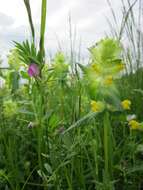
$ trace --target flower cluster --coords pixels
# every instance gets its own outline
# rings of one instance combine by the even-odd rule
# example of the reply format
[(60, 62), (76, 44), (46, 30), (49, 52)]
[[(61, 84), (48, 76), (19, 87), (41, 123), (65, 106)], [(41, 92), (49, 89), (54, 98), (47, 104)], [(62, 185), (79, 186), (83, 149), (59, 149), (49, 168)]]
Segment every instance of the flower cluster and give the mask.
[(129, 124), (130, 129), (135, 130), (140, 129), (141, 128), (141, 124), (135, 120), (131, 120), (130, 119)]
[(103, 111), (105, 106), (104, 107), (104, 103), (100, 101), (96, 101), (92, 100), (91, 103), (91, 110), (94, 112), (102, 112)]
[(101, 86), (110, 86), (113, 84), (114, 80), (118, 75), (120, 72), (124, 70), (125, 66), (125, 64), (123, 64), (121, 58), (120, 60), (121, 47), (120, 43), (118, 41), (111, 39), (107, 38), (103, 40), (102, 40), (95, 46), (90, 48), (89, 50), (91, 54), (91, 63), (89, 67), (87, 72), (89, 77), (91, 81), (93, 80)]
[(38, 77), (40, 75), (40, 71), (38, 65), (34, 63), (32, 63), (29, 65), (28, 72), (29, 76), (32, 77)]
[(120, 42), (116, 40), (108, 38), (105, 38), (97, 43), (97, 44), (89, 49), (91, 55), (91, 59), (90, 64), (86, 67), (82, 68), (84, 72), (84, 77), (86, 89), (91, 99), (103, 102), (108, 106), (105, 106), (114, 110), (121, 109), (121, 107), (118, 89), (117, 90), (115, 81), (120, 75), (121, 71), (123, 71), (125, 67), (125, 65), (122, 61), (121, 56), (121, 52), (122, 48)]
[(131, 101), (126, 99), (127, 100), (122, 101), (121, 104), (122, 108), (125, 110), (130, 110), (131, 108)]

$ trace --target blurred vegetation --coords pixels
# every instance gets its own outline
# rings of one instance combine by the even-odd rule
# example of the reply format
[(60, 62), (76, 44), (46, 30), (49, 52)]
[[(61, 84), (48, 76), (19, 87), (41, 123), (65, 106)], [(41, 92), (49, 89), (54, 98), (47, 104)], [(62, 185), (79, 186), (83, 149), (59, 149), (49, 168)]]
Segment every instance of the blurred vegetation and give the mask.
[[(110, 38), (105, 38), (97, 43), (89, 49), (90, 55), (89, 61), (85, 67), (79, 59), (80, 55), (75, 58), (72, 47), (70, 56), (65, 56), (64, 52), (57, 52), (53, 58), (47, 64), (44, 45), (44, 39), (46, 20), (46, 0), (42, 0), (41, 19), (41, 27), (39, 43), (39, 48), (35, 44), (35, 33), (29, 1), (24, 0), (28, 13), (32, 35), (32, 42), (27, 40), (21, 44), (15, 41), (15, 48), (10, 51), (7, 58), (9, 66), (8, 68), (3, 68), (0, 60), (0, 76), (4, 83), (0, 87), (0, 190), (72, 190), (141, 190), (143, 186), (143, 140), (142, 136), (143, 120), (142, 116), (143, 110), (143, 71), (142, 67), (143, 59), (142, 53), (143, 45), (143, 36), (141, 26), (143, 19), (141, 0), (137, 0), (133, 2), (130, 0), (122, 1), (122, 21), (120, 26), (117, 21), (116, 14), (112, 8), (110, 0), (108, 1), (113, 17), (114, 22), (109, 22), (111, 30)], [(39, 69), (39, 75), (29, 76), (27, 71), (33, 63), (36, 64), (36, 69)], [(129, 126), (129, 121), (136, 121), (135, 126)]]

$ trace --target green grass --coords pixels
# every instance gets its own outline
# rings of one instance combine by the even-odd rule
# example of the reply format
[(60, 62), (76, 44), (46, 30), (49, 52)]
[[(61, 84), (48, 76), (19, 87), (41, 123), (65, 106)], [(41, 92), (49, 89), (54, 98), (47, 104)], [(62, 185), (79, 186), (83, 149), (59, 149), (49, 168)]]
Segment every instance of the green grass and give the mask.
[[(0, 69), (0, 75), (4, 78), (6, 83), (4, 87), (0, 89), (0, 190), (94, 190), (141, 190), (143, 185), (142, 174), (143, 176), (143, 141), (142, 134), (143, 93), (142, 46), (142, 32), (140, 32), (142, 16), (142, 7), (141, 0), (136, 1), (132, 3), (128, 0), (122, 1), (123, 9), (123, 17), (121, 27), (110, 23), (112, 37), (100, 41), (97, 45), (90, 48), (90, 59), (87, 66), (83, 66), (79, 59), (74, 56), (74, 42), (75, 36), (72, 36), (71, 20), (69, 18), (70, 28), (70, 38), (71, 48), (70, 57), (66, 57), (63, 52), (57, 52), (50, 64), (45, 64), (46, 58), (44, 44), (44, 38), (46, 22), (46, 1), (43, 0), (41, 6), (41, 27), (39, 43), (39, 48), (37, 49), (35, 43), (35, 33), (29, 1), (25, 1), (26, 8), (28, 12), (32, 37), (32, 42), (28, 40), (22, 44), (16, 43), (16, 48), (10, 52), (8, 57), (9, 69)], [(137, 130), (132, 130), (126, 118), (130, 114), (136, 114), (139, 126)], [(31, 62), (36, 64), (41, 73), (37, 76), (33, 77), (28, 77), (27, 70), (31, 66)], [(131, 110), (124, 110), (121, 105), (122, 101), (126, 99), (131, 100)], [(122, 62), (126, 64), (126, 69), (120, 74), (118, 68)], [(116, 15), (109, 2), (115, 23), (116, 25)], [(27, 80), (27, 83), (19, 85), (20, 78)], [(138, 6), (138, 17), (135, 16), (134, 6)], [(119, 47), (122, 43), (123, 48)], [(23, 71), (20, 70), (23, 65)], [(123, 40), (125, 35), (126, 41)]]

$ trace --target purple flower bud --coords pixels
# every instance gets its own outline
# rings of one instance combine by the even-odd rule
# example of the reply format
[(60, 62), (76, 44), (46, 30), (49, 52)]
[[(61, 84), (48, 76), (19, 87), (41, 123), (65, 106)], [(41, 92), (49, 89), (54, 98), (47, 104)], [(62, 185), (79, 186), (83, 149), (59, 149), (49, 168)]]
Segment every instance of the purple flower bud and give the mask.
[(38, 65), (34, 63), (30, 64), (30, 65), (28, 69), (28, 73), (30, 77), (36, 77), (40, 75), (40, 71)]

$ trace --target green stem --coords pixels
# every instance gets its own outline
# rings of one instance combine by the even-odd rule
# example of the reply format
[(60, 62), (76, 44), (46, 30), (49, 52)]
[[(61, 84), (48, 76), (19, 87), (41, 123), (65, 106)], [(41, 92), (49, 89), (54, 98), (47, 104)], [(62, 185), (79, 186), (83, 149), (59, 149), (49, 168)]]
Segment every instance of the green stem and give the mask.
[(104, 176), (105, 190), (112, 190), (114, 189), (111, 184), (112, 168), (112, 144), (111, 139), (112, 141), (111, 132), (112, 132), (111, 129), (110, 121), (109, 117), (109, 113), (107, 110), (104, 115), (104, 143), (103, 142), (104, 146), (104, 158), (105, 162), (104, 167), (104, 172), (105, 170)]
[(109, 176), (109, 172), (108, 174), (109, 170), (109, 165), (108, 152), (109, 152), (108, 147), (108, 121), (109, 115), (107, 111), (104, 116), (104, 151), (105, 165), (105, 177), (108, 178)]
[(24, 2), (27, 12), (30, 26), (33, 40), (33, 44), (35, 41), (35, 33), (34, 26), (33, 22), (32, 17), (31, 9), (29, 0), (24, 0)]
[(46, 21), (46, 14), (47, 0), (42, 0), (41, 16), (41, 24), (40, 39), (40, 56), (42, 63), (43, 61), (45, 52), (43, 51), (45, 51), (44, 48), (44, 39), (45, 35)]

